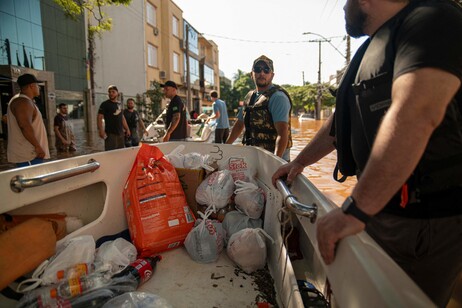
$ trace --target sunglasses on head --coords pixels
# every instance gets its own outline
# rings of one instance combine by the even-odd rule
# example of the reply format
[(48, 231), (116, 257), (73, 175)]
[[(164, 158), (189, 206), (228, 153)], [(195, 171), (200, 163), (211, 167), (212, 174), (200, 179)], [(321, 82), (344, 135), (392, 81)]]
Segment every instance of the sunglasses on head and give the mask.
[(261, 73), (262, 71), (266, 74), (268, 74), (272, 71), (268, 68), (264, 67), (254, 67), (253, 71), (256, 73)]

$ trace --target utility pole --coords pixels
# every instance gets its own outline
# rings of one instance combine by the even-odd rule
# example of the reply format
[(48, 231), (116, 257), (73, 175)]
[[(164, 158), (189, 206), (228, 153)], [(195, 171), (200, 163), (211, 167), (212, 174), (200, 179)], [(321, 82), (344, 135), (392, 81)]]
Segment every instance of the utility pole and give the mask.
[(305, 84), (305, 75), (303, 70), (302, 72), (302, 86), (306, 85)]
[(190, 69), (189, 52), (189, 26), (190, 25), (186, 24), (186, 37), (185, 41), (186, 65), (186, 81), (187, 91), (186, 96), (187, 100), (186, 107), (187, 105), (188, 110), (192, 110), (191, 95), (190, 73)]
[(315, 117), (316, 121), (321, 119), (322, 97), (321, 70), (322, 60), (322, 49), (321, 44), (326, 42), (330, 42), (330, 39), (324, 38), (320, 39), (314, 40), (309, 40), (309, 42), (313, 42), (318, 43), (318, 75), (317, 94), (317, 98), (315, 106)]
[[(339, 51), (331, 42), (331, 38), (327, 38), (320, 34), (312, 32), (304, 32), (303, 35), (307, 35), (311, 34), (320, 37), (320, 39), (314, 40), (310, 40), (307, 42), (313, 42), (318, 43), (319, 48), (318, 52), (319, 56), (318, 63), (318, 79), (317, 94), (317, 98), (315, 106), (315, 119), (320, 121), (321, 117), (322, 95), (321, 72), (322, 57), (321, 54), (321, 44), (326, 42), (328, 43), (349, 63), (349, 58), (348, 58)], [(349, 45), (349, 41), (347, 41), (348, 47)], [(349, 40), (349, 35), (348, 38)]]
[(346, 40), (346, 57), (345, 55), (346, 62), (346, 66), (348, 66), (350, 62), (351, 58), (351, 39), (349, 35), (347, 35)]

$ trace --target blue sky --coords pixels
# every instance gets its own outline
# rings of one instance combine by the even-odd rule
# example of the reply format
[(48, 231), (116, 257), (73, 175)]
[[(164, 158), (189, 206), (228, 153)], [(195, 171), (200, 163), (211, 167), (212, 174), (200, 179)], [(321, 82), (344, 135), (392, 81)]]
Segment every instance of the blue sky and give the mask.
[[(346, 0), (231, 0), (173, 0), (183, 11), (183, 17), (208, 39), (216, 42), (219, 47), (220, 58), (220, 68), (228, 78), (232, 78), (238, 69), (248, 72), (251, 68), (252, 61), (263, 53), (274, 61), (275, 71), (274, 83), (285, 84), (302, 85), (302, 71), (305, 77), (305, 81), (316, 83), (318, 78), (318, 43), (306, 42), (320, 38), (314, 35), (303, 35), (304, 32), (312, 32), (320, 34), (328, 38), (332, 37), (331, 42), (341, 53), (345, 54), (346, 42), (344, 38), (345, 34), (343, 6)], [(346, 59), (328, 43), (323, 43), (321, 49), (322, 60), (321, 71), (322, 81), (327, 81), (329, 75), (335, 74), (336, 70), (344, 65)], [(363, 40), (352, 39), (352, 52), (356, 51)]]

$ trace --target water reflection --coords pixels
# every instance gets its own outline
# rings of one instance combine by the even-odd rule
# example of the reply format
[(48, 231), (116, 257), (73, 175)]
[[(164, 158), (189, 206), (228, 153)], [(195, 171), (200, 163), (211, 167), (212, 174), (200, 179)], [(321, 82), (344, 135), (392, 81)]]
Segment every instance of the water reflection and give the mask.
[[(334, 180), (332, 174), (337, 160), (336, 151), (334, 151), (315, 164), (306, 167), (303, 173), (319, 189), (329, 198), (334, 201), (339, 206), (350, 193), (356, 183), (356, 179), (353, 177), (349, 178), (343, 183), (339, 183)], [(291, 159), (293, 159), (302, 151), (305, 146), (314, 136), (324, 123), (324, 121), (308, 120), (300, 121), (295, 116), (291, 120), (292, 130), (293, 146), (291, 152)]]

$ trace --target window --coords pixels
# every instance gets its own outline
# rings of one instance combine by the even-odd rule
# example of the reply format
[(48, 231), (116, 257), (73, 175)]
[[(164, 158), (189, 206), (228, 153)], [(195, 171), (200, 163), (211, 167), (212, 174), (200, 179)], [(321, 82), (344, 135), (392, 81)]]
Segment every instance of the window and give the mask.
[(151, 26), (156, 26), (156, 9), (151, 3), (147, 2), (146, 6), (147, 14), (147, 20), (148, 24), (153, 25)]
[(157, 47), (154, 46), (150, 44), (148, 44), (148, 65), (153, 67), (157, 67)]
[(179, 21), (177, 17), (173, 16), (172, 21), (172, 31), (173, 35), (178, 36), (179, 36)]
[(179, 71), (179, 54), (178, 54), (174, 52), (173, 53), (173, 71), (178, 73)]

